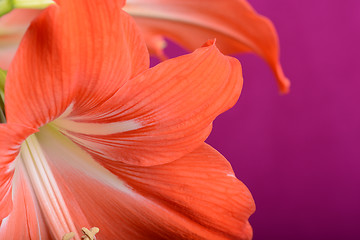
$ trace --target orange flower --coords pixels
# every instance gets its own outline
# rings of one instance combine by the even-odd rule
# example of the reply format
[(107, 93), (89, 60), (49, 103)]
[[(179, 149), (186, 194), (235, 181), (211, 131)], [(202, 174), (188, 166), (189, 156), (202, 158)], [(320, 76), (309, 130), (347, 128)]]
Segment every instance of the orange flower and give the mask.
[[(166, 42), (163, 37), (169, 38), (191, 51), (195, 50), (199, 46), (205, 41), (210, 38), (216, 38), (219, 49), (225, 54), (243, 53), (250, 52), (258, 54), (269, 64), (275, 75), (281, 92), (286, 93), (289, 89), (290, 83), (284, 74), (279, 61), (279, 49), (276, 31), (270, 20), (262, 16), (257, 14), (247, 1), (243, 0), (230, 0), (226, 1), (218, 0), (213, 0), (209, 1), (203, 0), (196, 1), (192, 0), (127, 0), (124, 10), (134, 17), (137, 23), (140, 27), (144, 35), (151, 54), (154, 54), (163, 59), (167, 58), (162, 50), (166, 47)], [(41, 12), (38, 10), (17, 10), (0, 19), (0, 30), (10, 22), (8, 19), (24, 18), (28, 17), (28, 22), (22, 20), (23, 30), (32, 18), (32, 14), (36, 11)], [(0, 67), (6, 70), (11, 58), (11, 49), (7, 48), (8, 45), (0, 46)], [(15, 0), (20, 5), (31, 6), (31, 3), (36, 6), (43, 6), (47, 1), (41, 0), (25, 1)], [(13, 47), (20, 41), (14, 41), (12, 50), (16, 49)], [(19, 31), (18, 36), (24, 32)]]
[[(238, 98), (242, 87), (241, 65), (236, 59), (222, 55), (212, 41), (190, 54), (169, 60), (149, 69), (149, 58), (145, 43), (132, 18), (121, 10), (125, 1), (99, 0), (63, 0), (48, 8), (37, 17), (26, 32), (8, 72), (5, 88), (6, 123), (0, 124), (0, 239), (60, 239), (65, 234), (86, 227), (97, 226), (100, 230), (98, 239), (250, 239), (253, 231), (247, 220), (254, 210), (254, 203), (250, 192), (235, 176), (227, 160), (204, 142), (210, 132), (215, 117), (232, 106)], [(81, 239), (78, 233), (74, 238)]]

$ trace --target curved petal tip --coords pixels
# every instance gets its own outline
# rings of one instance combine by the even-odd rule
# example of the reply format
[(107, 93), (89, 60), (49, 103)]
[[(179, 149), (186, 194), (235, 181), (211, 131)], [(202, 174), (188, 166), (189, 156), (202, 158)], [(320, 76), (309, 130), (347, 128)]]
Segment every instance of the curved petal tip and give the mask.
[(285, 75), (280, 64), (278, 64), (274, 69), (274, 74), (275, 72), (277, 82), (279, 86), (280, 92), (281, 94), (285, 94), (289, 93), (291, 84), (290, 81)]

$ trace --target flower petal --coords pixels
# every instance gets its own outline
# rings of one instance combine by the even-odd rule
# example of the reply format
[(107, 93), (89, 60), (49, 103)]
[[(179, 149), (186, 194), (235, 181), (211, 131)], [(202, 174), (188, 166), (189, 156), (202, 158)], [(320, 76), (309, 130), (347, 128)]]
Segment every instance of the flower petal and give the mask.
[(0, 239), (52, 239), (46, 226), (38, 205), (31, 187), (30, 182), (24, 170), (24, 167), (19, 160), (13, 182), (13, 192), (12, 194), (14, 199), (13, 202), (14, 206), (9, 216), (4, 219), (0, 219)]
[(20, 148), (20, 144), (26, 137), (32, 133), (36, 132), (36, 129), (33, 129), (16, 124), (0, 124), (0, 220), (6, 217), (10, 212), (12, 208), (12, 181), (14, 173), (15, 167), (15, 159), (18, 155)]
[(8, 73), (5, 93), (6, 111), (8, 122), (28, 122), (34, 127), (38, 127), (58, 117), (71, 103), (84, 108), (91, 108), (111, 97), (126, 81), (148, 68), (149, 60), (145, 44), (134, 22), (122, 9), (123, 1), (101, 0), (94, 1), (80, 0), (76, 1), (64, 0), (59, 5), (52, 5), (47, 9), (32, 23), (24, 37)]
[(8, 69), (17, 49), (18, 46), (26, 30), (30, 23), (34, 18), (40, 14), (41, 10), (25, 9), (15, 9), (9, 13), (4, 16), (0, 18), (0, 39), (1, 43), (0, 48), (0, 69)]
[[(284, 75), (279, 60), (279, 49), (276, 31), (270, 20), (256, 13), (247, 1), (243, 0), (231, 0), (225, 1), (221, 0), (205, 1), (183, 0), (128, 0), (124, 9), (135, 18), (137, 22), (144, 32), (149, 46), (159, 46), (152, 43), (152, 37), (159, 39), (159, 35), (166, 36), (190, 50), (196, 49), (200, 44), (210, 38), (217, 38), (218, 42), (219, 48), (223, 53), (228, 54), (243, 52), (253, 52), (261, 56), (268, 62), (275, 74), (279, 85), (282, 92), (287, 92), (289, 88), (289, 81)], [(150, 52), (161, 52), (161, 49), (151, 49)]]
[(111, 171), (124, 180), (139, 193), (147, 198), (152, 200), (165, 207), (176, 211), (182, 215), (203, 226), (219, 234), (229, 238), (244, 239), (250, 239), (252, 235), (252, 231), (248, 221), (249, 216), (254, 212), (255, 208), (253, 200), (251, 195), (247, 188), (236, 178), (229, 163), (215, 150), (206, 144), (202, 144), (198, 149), (180, 159), (168, 164), (151, 167), (131, 167), (117, 166), (114, 163)]
[(76, 225), (82, 225), (86, 227), (97, 226), (100, 230), (98, 237), (102, 239), (251, 239), (252, 233), (251, 227), (248, 222), (248, 218), (254, 210), (254, 203), (249, 190), (235, 176), (228, 162), (217, 152), (209, 146), (204, 144), (194, 151), (180, 159), (168, 164), (150, 167), (136, 167), (113, 162), (111, 170), (114, 174), (102, 167), (76, 145), (54, 130), (42, 129), (38, 135), (44, 151), (49, 157), (49, 162), (59, 187), (65, 197), (67, 195), (67, 205)]
[(195, 51), (194, 53), (166, 61), (130, 80), (110, 99), (100, 106), (86, 111), (81, 111), (74, 109), (66, 116), (53, 122), (60, 130), (91, 153), (109, 160), (117, 160), (124, 163), (140, 165), (155, 165), (170, 162), (194, 150), (206, 139), (210, 132), (212, 121), (221, 113), (233, 106), (239, 97), (242, 86), (242, 76), (240, 63), (235, 59), (222, 55), (213, 43), (209, 42), (210, 46), (206, 46)]

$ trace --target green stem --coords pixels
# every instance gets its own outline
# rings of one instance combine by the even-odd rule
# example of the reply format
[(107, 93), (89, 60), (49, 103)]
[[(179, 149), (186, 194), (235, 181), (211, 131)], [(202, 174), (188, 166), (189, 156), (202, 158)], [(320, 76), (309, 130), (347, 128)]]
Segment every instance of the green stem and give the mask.
[(11, 11), (12, 9), (13, 11), (14, 5), (14, 1), (12, 0), (0, 0), (0, 16), (2, 16)]
[(16, 8), (27, 8), (38, 9), (42, 9), (47, 7), (51, 4), (54, 4), (54, 1), (50, 0), (13, 0), (15, 9)]
[(0, 17), (8, 13), (14, 9), (17, 8), (37, 9), (43, 9), (54, 3), (54, 1), (52, 0), (0, 0)]

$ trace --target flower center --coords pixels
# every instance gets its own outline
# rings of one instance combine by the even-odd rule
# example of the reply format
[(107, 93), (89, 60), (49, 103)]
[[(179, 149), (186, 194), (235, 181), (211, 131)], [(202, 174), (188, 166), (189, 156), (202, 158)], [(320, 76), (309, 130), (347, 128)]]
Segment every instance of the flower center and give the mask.
[[(45, 155), (34, 133), (25, 140), (21, 147), (20, 155), (29, 177), (37, 199), (46, 221), (51, 230), (57, 239), (61, 239), (61, 237), (64, 233), (76, 230), (70, 214), (63, 197), (55, 180), (54, 176), (48, 163)], [(79, 239), (77, 235), (77, 239)]]

